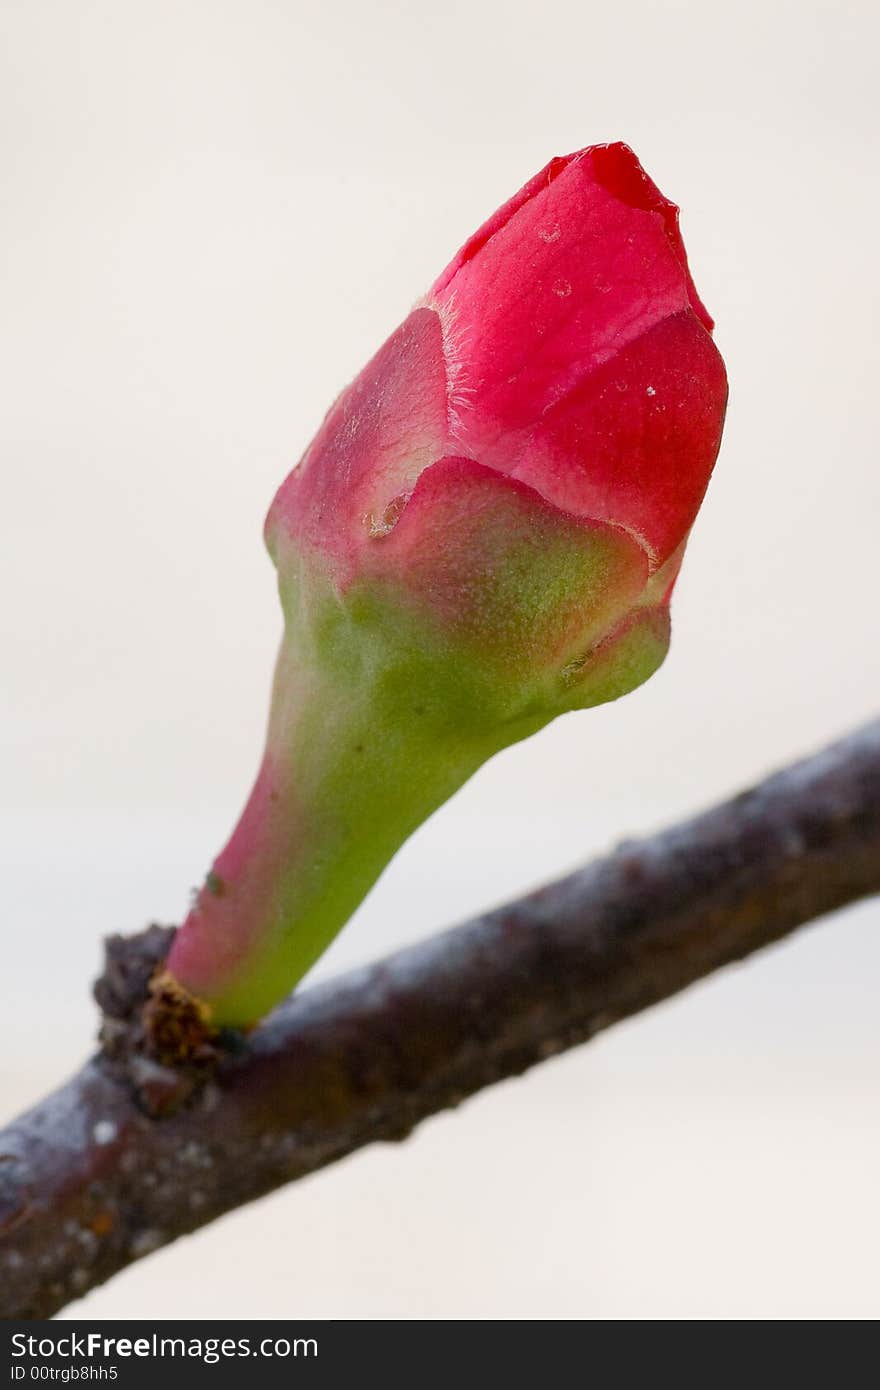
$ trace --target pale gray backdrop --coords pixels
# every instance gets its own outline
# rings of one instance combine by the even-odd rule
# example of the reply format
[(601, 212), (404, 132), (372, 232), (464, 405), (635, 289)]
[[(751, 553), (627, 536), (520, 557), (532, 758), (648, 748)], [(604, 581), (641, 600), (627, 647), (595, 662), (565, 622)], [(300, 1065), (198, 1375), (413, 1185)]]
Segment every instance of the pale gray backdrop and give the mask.
[[(492, 763), (407, 846), (320, 970), (376, 955), (558, 872), (617, 839), (693, 810), (873, 713), (880, 688), (876, 544), (880, 486), (877, 458), (877, 7), (868, 0), (620, 1), (403, 0), (3, 0), (0, 4), (0, 448), (2, 452), (2, 875), (5, 923), (0, 1054), (3, 1111), (29, 1102), (87, 1053), (94, 1022), (86, 991), (104, 932), (177, 917), (238, 812), (258, 757), (279, 614), (259, 531), (270, 497), (330, 402), (476, 224), (551, 156), (599, 139), (627, 138), (665, 191), (679, 200), (696, 280), (716, 320), (733, 387), (725, 446), (676, 596), (673, 651), (661, 675), (619, 705), (571, 717)], [(873, 1317), (878, 1315), (878, 905), (848, 913), (426, 1127), (406, 1146), (365, 1153), (144, 1262), (71, 1311), (71, 1317)]]

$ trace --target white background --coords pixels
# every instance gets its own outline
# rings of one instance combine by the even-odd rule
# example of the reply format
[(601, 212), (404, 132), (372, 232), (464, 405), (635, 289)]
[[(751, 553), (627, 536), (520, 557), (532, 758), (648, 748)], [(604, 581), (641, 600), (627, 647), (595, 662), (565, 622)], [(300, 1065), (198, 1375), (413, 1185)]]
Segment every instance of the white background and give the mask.
[[(0, 7), (0, 341), (3, 991), (0, 1068), (4, 1112), (32, 1101), (88, 1053), (95, 1020), (87, 995), (103, 933), (178, 918), (241, 805), (259, 755), (279, 613), (259, 531), (269, 500), (331, 401), (472, 229), (554, 153), (625, 137), (666, 192), (679, 201), (695, 279), (716, 320), (733, 392), (723, 451), (676, 596), (672, 655), (651, 684), (614, 706), (570, 717), (489, 765), (408, 844), (320, 968), (322, 974), (378, 954), (564, 870), (591, 852), (696, 809), (872, 715), (877, 705), (878, 344), (877, 9), (869, 0), (739, 2), (388, 0), (2, 0)], [(626, 1318), (877, 1317), (879, 908), (875, 903), (844, 915), (426, 1126), (405, 1146), (368, 1151), (146, 1260), (70, 1311), (73, 1317)]]

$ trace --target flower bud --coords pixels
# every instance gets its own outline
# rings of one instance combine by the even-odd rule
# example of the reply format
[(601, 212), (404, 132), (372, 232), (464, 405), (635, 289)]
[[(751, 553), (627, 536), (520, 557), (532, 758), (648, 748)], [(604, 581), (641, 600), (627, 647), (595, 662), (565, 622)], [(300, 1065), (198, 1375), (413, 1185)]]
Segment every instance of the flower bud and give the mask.
[(726, 398), (725, 370), (688, 269), (675, 206), (663, 197), (625, 145), (615, 143), (554, 160), (469, 240), (413, 311), (333, 405), (311, 446), (277, 493), (266, 523), (266, 540), (278, 572), (285, 628), (276, 674), (266, 751), (251, 799), (171, 947), (169, 970), (221, 1023), (248, 1024), (279, 1000), (327, 946), (405, 838), (493, 753), (542, 727), (560, 713), (612, 700), (641, 684), (661, 663), (668, 647), (670, 593), (719, 448)]

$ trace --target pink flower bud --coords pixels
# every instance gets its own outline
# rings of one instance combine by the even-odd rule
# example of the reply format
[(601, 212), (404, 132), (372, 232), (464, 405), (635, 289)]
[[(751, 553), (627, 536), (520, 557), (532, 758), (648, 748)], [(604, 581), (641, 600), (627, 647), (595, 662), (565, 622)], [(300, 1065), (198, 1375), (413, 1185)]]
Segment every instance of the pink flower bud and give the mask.
[(303, 458), (277, 493), (266, 523), (267, 542), (278, 569), (285, 624), (265, 759), (250, 801), (174, 944), (168, 965), (181, 983), (206, 1000), (221, 1021), (246, 1022), (274, 1003), (321, 953), (405, 837), (491, 754), (566, 711), (614, 698), (646, 680), (667, 652), (669, 596), (719, 448), (727, 391), (724, 367), (688, 269), (676, 208), (658, 191), (627, 146), (612, 143), (553, 160), (467, 242), (426, 296), (334, 404)]
[(472, 236), (410, 316), (334, 405), (302, 462), (278, 492), (268, 520), (268, 536), (284, 531), (332, 554), (341, 583), (357, 573), (372, 540), (393, 528), (424, 472), (447, 456), (466, 458), (527, 484), (549, 503), (574, 516), (618, 525), (638, 539), (655, 571), (678, 549), (696, 516), (718, 451), (727, 392), (723, 362), (711, 339), (712, 321), (696, 293), (678, 226), (678, 209), (658, 191), (628, 147), (617, 142), (554, 160)]

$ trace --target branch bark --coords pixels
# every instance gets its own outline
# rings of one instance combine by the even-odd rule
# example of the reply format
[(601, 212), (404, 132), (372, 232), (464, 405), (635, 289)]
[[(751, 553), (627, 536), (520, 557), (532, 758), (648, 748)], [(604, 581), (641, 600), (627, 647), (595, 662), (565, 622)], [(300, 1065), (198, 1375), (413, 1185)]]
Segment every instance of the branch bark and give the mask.
[(824, 914), (880, 890), (880, 725), (878, 721), (705, 814), (648, 839), (622, 844), (614, 853), (545, 888), (362, 970), (295, 995), (258, 1028), (237, 1054), (225, 1053), (214, 1076), (169, 1117), (151, 1119), (118, 1067), (99, 1054), (61, 1088), (0, 1134), (0, 1317), (46, 1317), (137, 1259), (226, 1212), (377, 1140), (402, 1140), (420, 1120), (597, 1033)]

